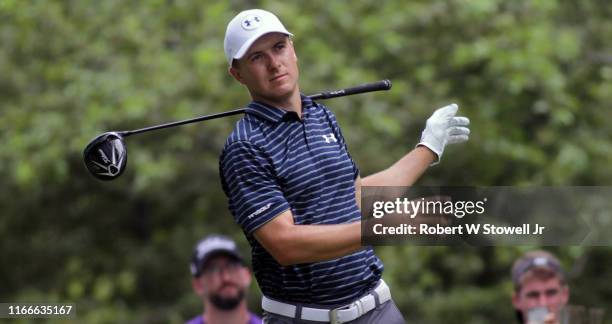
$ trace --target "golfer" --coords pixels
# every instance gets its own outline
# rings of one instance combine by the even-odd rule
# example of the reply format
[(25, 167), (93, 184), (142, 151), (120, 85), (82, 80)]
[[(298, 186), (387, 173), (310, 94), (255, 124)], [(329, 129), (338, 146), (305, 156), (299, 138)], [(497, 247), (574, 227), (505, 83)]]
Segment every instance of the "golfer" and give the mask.
[(314, 102), (300, 93), (298, 61), (290, 33), (275, 15), (263, 10), (255, 9), (241, 12), (228, 23), (224, 46), (230, 74), (248, 89), (252, 100), (244, 115), (228, 138), (220, 157), (221, 184), (228, 198), (229, 208), (236, 221), (242, 228), (252, 248), (252, 264), (255, 276), (263, 295), (264, 321), (268, 323), (324, 322), (341, 323), (403, 323), (404, 319), (391, 298), (390, 289), (382, 279), (383, 265), (371, 247), (361, 246), (360, 209), (360, 186), (408, 186), (413, 184), (430, 165), (440, 161), (446, 143), (462, 142), (468, 139), (468, 118), (455, 116), (458, 106), (453, 104), (437, 110), (428, 120), (420, 142), (415, 148), (387, 169), (362, 179), (357, 166), (350, 155), (340, 128), (333, 113), (320, 103)]

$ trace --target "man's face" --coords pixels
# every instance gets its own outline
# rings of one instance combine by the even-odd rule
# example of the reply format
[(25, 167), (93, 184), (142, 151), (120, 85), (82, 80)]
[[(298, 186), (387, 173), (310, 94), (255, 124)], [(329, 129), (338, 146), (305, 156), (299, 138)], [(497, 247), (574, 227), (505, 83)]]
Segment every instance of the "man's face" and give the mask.
[(237, 66), (230, 68), (230, 73), (240, 82), (246, 86), (249, 90), (253, 99), (276, 102), (289, 98), (295, 91), (299, 91), (297, 86), (297, 82), (299, 74), (297, 63), (297, 58), (291, 41), (288, 36), (280, 33), (271, 33), (263, 36), (253, 43), (247, 52), (238, 62)]
[(567, 304), (569, 297), (569, 291), (568, 287), (561, 284), (559, 278), (555, 277), (545, 280), (534, 278), (528, 280), (522, 285), (520, 290), (513, 295), (513, 302), (514, 308), (522, 312), (524, 317), (529, 310), (536, 307), (546, 307), (550, 312), (557, 313)]
[(209, 260), (205, 265), (201, 276), (192, 280), (192, 285), (197, 294), (220, 309), (229, 310), (234, 308), (244, 299), (251, 280), (250, 272), (246, 267), (232, 257), (221, 255)]

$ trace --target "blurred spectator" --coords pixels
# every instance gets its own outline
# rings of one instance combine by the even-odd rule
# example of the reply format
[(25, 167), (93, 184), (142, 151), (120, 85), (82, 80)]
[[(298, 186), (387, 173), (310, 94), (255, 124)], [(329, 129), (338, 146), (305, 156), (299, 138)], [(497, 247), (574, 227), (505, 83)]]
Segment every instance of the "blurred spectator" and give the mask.
[(517, 317), (521, 323), (533, 324), (538, 323), (554, 324), (561, 323), (562, 310), (567, 305), (569, 298), (569, 288), (566, 281), (566, 276), (557, 258), (549, 252), (543, 251), (531, 251), (526, 253), (514, 262), (512, 269), (512, 278), (514, 286), (514, 293), (512, 299), (513, 305), (517, 313)]
[(252, 279), (250, 271), (245, 265), (234, 241), (224, 236), (218, 235), (211, 235), (198, 242), (194, 249), (191, 266), (192, 280), (192, 286), (194, 290), (201, 298), (203, 302), (203, 313), (187, 322), (189, 324), (258, 324), (262, 322), (260, 318), (248, 311), (246, 301), (246, 294)]

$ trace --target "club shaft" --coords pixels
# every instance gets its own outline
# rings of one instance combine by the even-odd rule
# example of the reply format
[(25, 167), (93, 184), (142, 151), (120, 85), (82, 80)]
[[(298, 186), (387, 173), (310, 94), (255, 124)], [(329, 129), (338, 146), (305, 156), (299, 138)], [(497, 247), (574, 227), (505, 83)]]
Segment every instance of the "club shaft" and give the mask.
[[(391, 80), (382, 80), (376, 82), (364, 84), (353, 87), (333, 91), (317, 93), (309, 96), (311, 100), (327, 99), (345, 96), (362, 93), (385, 90), (389, 90), (391, 87)], [(118, 132), (123, 138), (131, 135), (172, 127), (198, 122), (235, 115), (245, 113), (245, 108), (235, 110), (214, 114), (202, 116), (190, 119), (162, 124), (139, 129)]]
[(220, 113), (202, 116), (190, 119), (162, 124), (139, 129), (119, 132), (120, 135), (124, 137), (145, 132), (167, 128), (172, 127), (178, 126), (191, 123), (199, 122), (212, 119), (220, 118), (228, 116), (240, 114), (245, 112), (244, 108), (234, 110)]

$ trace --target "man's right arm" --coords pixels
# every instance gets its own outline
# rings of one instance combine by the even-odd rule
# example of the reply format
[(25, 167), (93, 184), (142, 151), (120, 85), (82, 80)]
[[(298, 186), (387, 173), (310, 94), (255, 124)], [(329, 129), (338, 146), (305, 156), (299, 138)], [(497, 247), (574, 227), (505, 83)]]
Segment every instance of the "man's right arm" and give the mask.
[(312, 225), (295, 225), (291, 210), (286, 210), (253, 232), (254, 236), (265, 249), (283, 266), (295, 264), (316, 262), (329, 260), (353, 253), (363, 248), (361, 244), (361, 222), (357, 221), (352, 223), (340, 224)]

